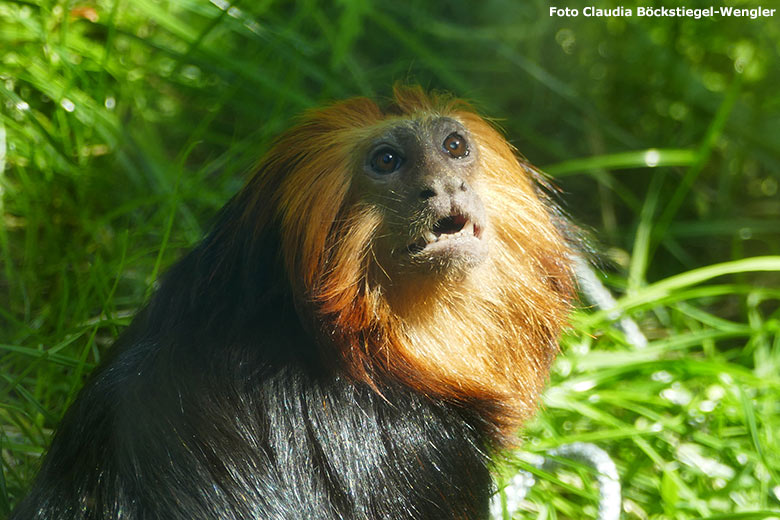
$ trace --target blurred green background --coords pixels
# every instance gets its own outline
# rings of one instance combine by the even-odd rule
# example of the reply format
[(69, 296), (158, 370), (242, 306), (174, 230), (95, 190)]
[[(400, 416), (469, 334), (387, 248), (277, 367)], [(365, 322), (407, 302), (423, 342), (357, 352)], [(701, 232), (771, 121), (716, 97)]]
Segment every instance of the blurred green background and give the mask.
[[(543, 411), (524, 433), (524, 451), (537, 454), (572, 441), (592, 441), (607, 451), (617, 464), (624, 492), (623, 518), (780, 518), (780, 193), (780, 14), (770, 18), (550, 18), (549, 4), (537, 1), (428, 2), (171, 0), (0, 0), (0, 519), (28, 486), (53, 427), (93, 366), (149, 294), (158, 275), (202, 236), (215, 212), (241, 185), (272, 139), (303, 109), (354, 95), (386, 97), (397, 80), (454, 92), (496, 121), (523, 155), (555, 178), (565, 210), (593, 236), (607, 285), (620, 297), (620, 308), (635, 318), (651, 343), (643, 349), (629, 344), (607, 314), (582, 305), (557, 363)], [(534, 469), (521, 454), (501, 463), (498, 473), (507, 478), (520, 467), (535, 472), (538, 480), (515, 518), (596, 518), (594, 475), (582, 465), (565, 465), (550, 474)], [(596, 7), (637, 7), (631, 0)], [(736, 1), (729, 5), (756, 7), (758, 2)], [(694, 0), (687, 7), (710, 6)]]

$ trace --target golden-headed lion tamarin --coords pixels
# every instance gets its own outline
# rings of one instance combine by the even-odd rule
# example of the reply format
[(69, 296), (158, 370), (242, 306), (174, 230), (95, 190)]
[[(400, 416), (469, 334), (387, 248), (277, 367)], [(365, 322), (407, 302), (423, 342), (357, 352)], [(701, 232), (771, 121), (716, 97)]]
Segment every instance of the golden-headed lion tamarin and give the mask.
[(548, 372), (573, 291), (565, 224), (535, 184), (533, 170), (492, 127), (459, 101), (442, 95), (427, 96), (420, 88), (400, 87), (384, 109), (368, 99), (353, 99), (307, 113), (300, 123), (279, 138), (245, 188), (225, 205), (209, 235), (167, 273), (154, 297), (132, 322), (66, 414), (31, 491), (11, 517), (15, 519), (433, 519), (486, 517), (491, 487), (488, 454), (505, 443), (533, 409)]

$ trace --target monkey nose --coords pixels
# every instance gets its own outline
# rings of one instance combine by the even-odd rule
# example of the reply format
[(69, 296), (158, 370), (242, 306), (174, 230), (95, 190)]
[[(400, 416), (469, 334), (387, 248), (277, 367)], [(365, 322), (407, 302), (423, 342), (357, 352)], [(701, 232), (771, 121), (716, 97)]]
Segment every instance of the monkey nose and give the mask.
[(447, 179), (434, 181), (423, 188), (420, 193), (420, 197), (423, 201), (429, 199), (441, 194), (453, 196), (458, 192), (465, 192), (469, 190), (469, 186), (464, 180), (453, 177), (445, 178)]
[(422, 200), (426, 200), (436, 196), (436, 192), (433, 188), (427, 187), (420, 192), (420, 197)]

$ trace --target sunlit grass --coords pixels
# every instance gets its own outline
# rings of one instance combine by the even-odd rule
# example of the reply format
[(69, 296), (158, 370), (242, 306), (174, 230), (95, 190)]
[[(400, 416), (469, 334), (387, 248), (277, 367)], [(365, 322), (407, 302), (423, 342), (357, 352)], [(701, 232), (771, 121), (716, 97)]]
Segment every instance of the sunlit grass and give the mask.
[[(580, 313), (574, 317), (574, 331), (558, 364), (545, 399), (545, 410), (528, 431), (530, 452), (539, 453), (570, 442), (592, 442), (606, 448), (615, 459), (622, 479), (626, 511), (638, 517), (662, 513), (673, 518), (713, 518), (724, 512), (770, 511), (750, 518), (777, 517), (779, 456), (777, 433), (780, 429), (777, 398), (780, 387), (780, 320), (776, 311), (768, 315), (760, 309), (763, 303), (780, 299), (780, 289), (764, 289), (750, 285), (698, 285), (712, 276), (758, 269), (779, 269), (780, 257), (746, 259), (696, 270), (655, 283), (619, 301), (620, 309), (633, 309), (645, 325), (652, 321), (655, 335), (646, 348), (637, 349), (622, 342), (620, 333), (610, 329), (604, 312)], [(529, 495), (528, 510), (545, 511), (552, 493), (559, 508), (575, 517), (582, 500), (567, 501), (565, 492), (554, 485), (538, 485)], [(737, 300), (747, 308), (745, 320), (727, 320), (709, 312), (723, 297)], [(566, 477), (587, 487), (594, 479), (587, 471), (576, 471)]]

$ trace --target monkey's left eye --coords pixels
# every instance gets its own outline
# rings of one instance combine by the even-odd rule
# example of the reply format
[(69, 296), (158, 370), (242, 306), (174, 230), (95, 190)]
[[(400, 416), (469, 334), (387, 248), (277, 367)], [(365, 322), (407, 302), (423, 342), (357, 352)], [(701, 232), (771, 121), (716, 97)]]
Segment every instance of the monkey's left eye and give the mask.
[(398, 170), (403, 162), (403, 160), (400, 154), (394, 150), (389, 148), (383, 148), (374, 153), (370, 161), (370, 165), (373, 171), (379, 174), (386, 175), (394, 172)]
[(455, 158), (461, 158), (469, 155), (470, 151), (466, 141), (459, 133), (450, 133), (442, 144), (444, 151), (452, 157)]

